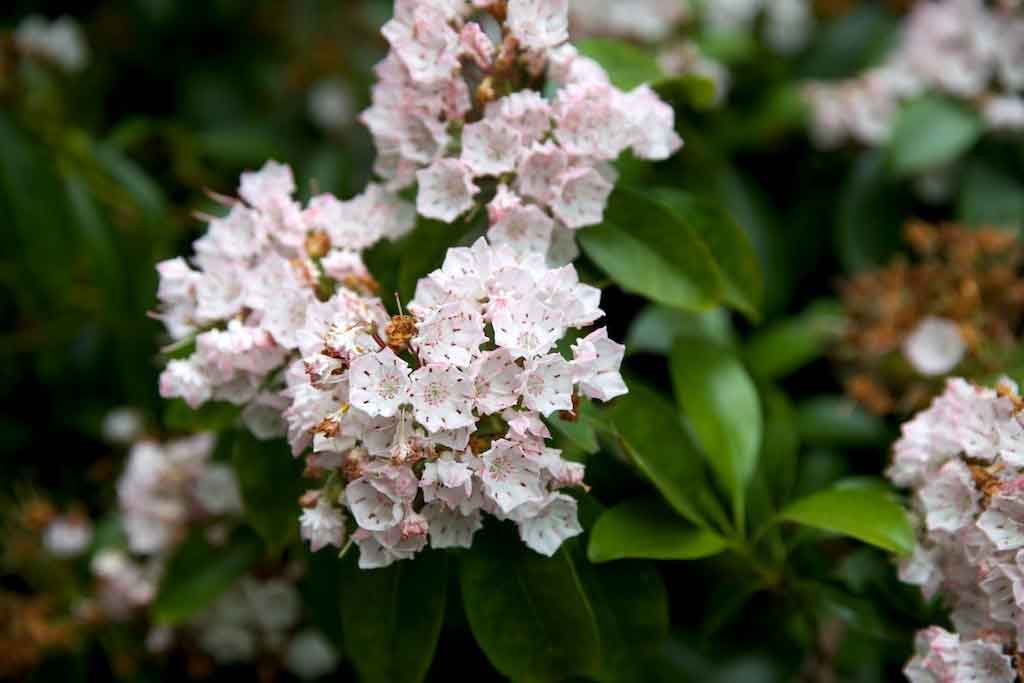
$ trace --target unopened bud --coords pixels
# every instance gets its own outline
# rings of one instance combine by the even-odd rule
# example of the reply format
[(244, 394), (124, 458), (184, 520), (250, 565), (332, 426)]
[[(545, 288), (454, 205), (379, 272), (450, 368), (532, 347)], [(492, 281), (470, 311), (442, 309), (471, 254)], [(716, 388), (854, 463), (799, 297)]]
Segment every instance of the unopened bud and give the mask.
[(405, 315), (395, 315), (388, 323), (385, 328), (385, 335), (387, 340), (387, 344), (395, 353), (399, 353), (407, 348), (410, 341), (417, 333), (416, 321), (413, 316)]
[(331, 247), (330, 239), (326, 232), (322, 230), (313, 230), (308, 235), (305, 241), (305, 248), (308, 255), (312, 258), (322, 258), (327, 254)]

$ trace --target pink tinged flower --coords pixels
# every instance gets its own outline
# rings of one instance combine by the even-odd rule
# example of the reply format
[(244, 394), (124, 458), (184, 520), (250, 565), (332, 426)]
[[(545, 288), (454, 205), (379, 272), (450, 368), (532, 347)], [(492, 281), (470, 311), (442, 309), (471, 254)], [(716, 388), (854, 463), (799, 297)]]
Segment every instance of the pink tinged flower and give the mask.
[(64, 515), (53, 519), (45, 528), (42, 538), (43, 545), (49, 553), (57, 557), (66, 558), (78, 556), (86, 550), (93, 537), (93, 528), (87, 519)]
[(675, 116), (673, 108), (667, 104), (647, 85), (642, 85), (623, 97), (620, 106), (624, 108), (626, 115), (633, 129), (631, 148), (640, 159), (661, 160), (667, 159), (682, 147), (682, 140), (675, 130)]
[(346, 532), (345, 523), (345, 517), (342, 510), (330, 504), (325, 495), (321, 495), (314, 507), (303, 509), (300, 518), (300, 534), (303, 540), (309, 542), (311, 551), (316, 552), (329, 545), (341, 548), (344, 542)]
[(977, 510), (979, 494), (975, 488), (970, 470), (960, 460), (952, 460), (943, 465), (933, 477), (919, 493), (925, 512), (926, 524), (929, 530), (939, 530), (955, 533), (971, 522)]
[(210, 399), (213, 390), (208, 376), (193, 358), (185, 360), (171, 360), (161, 375), (159, 385), (160, 395), (164, 398), (182, 398), (191, 408), (195, 409)]
[(269, 245), (268, 222), (260, 212), (239, 203), (232, 207), (228, 214), (222, 218), (215, 218), (209, 224), (207, 233), (195, 242), (194, 247), (196, 254), (205, 259), (231, 259), (244, 260), (256, 257)]
[(554, 213), (567, 227), (575, 229), (598, 224), (602, 221), (609, 196), (613, 188), (612, 184), (593, 168), (585, 167), (569, 170), (560, 176), (558, 192), (551, 202), (551, 208)]
[(403, 516), (403, 504), (400, 498), (376, 485), (374, 481), (365, 477), (361, 477), (349, 483), (345, 490), (345, 502), (359, 526), (363, 529), (374, 531), (382, 531), (398, 525)]
[(381, 32), (407, 69), (412, 79), (420, 84), (433, 85), (448, 79), (459, 66), (458, 57), (460, 48), (459, 36), (449, 24), (445, 12), (427, 3), (420, 3), (414, 11), (410, 22), (395, 18), (384, 25)]
[(541, 94), (531, 90), (524, 90), (507, 95), (487, 105), (485, 119), (513, 128), (520, 133), (522, 146), (528, 147), (538, 142), (547, 135), (552, 125), (550, 104)]
[(504, 211), (499, 221), (492, 224), (487, 234), (488, 240), (495, 245), (506, 245), (520, 255), (537, 254), (545, 254), (550, 246), (555, 223), (551, 218), (535, 205), (525, 205)]
[(206, 321), (213, 321), (232, 317), (242, 309), (246, 292), (244, 279), (248, 273), (233, 261), (219, 260), (208, 264), (196, 281), (196, 307), (195, 314), (197, 318)]
[(473, 182), (471, 170), (461, 161), (454, 159), (441, 159), (416, 174), (419, 185), (417, 197), (417, 208), (419, 213), (426, 217), (450, 223), (473, 207), (473, 198), (479, 189)]
[(601, 292), (598, 288), (580, 283), (575, 268), (569, 264), (558, 268), (546, 270), (537, 287), (542, 293), (542, 298), (546, 304), (562, 312), (565, 324), (570, 327), (583, 327), (594, 322), (604, 315), (600, 307)]
[(942, 573), (938, 565), (939, 550), (926, 548), (917, 543), (912, 554), (901, 559), (899, 567), (899, 579), (905, 583), (921, 587), (926, 600), (931, 600), (939, 588), (942, 580)]
[(476, 421), (472, 413), (473, 405), (471, 383), (459, 368), (441, 363), (433, 363), (422, 366), (411, 375), (411, 394), (410, 399), (416, 420), (430, 431), (457, 429), (474, 425)]
[(961, 644), (957, 660), (955, 680), (973, 683), (1013, 683), (1017, 678), (1010, 657), (1003, 654), (1001, 646), (995, 643), (979, 640), (976, 640)]
[(545, 496), (540, 478), (539, 466), (524, 456), (522, 450), (512, 442), (505, 440), (500, 440), (493, 443), (491, 449), (484, 453), (481, 457), (483, 467), (480, 475), (486, 496), (495, 503), (502, 512), (508, 513), (523, 503), (542, 501)]
[(321, 194), (311, 199), (303, 214), (310, 230), (320, 230), (328, 235), (332, 247), (353, 250), (367, 249), (381, 238), (381, 229), (370, 212), (361, 210), (357, 198), (347, 202), (341, 201), (331, 194)]
[(507, 410), (502, 413), (503, 418), (509, 424), (509, 434), (512, 438), (524, 441), (535, 439), (547, 439), (551, 437), (550, 431), (537, 413), (527, 411)]
[(474, 361), (469, 372), (473, 385), (473, 394), (474, 404), (479, 414), (484, 415), (497, 413), (516, 404), (518, 400), (518, 390), (522, 369), (515, 363), (507, 348), (486, 352)]
[(289, 202), (296, 189), (293, 173), (289, 166), (270, 160), (258, 171), (252, 171), (244, 172), (241, 176), (239, 194), (249, 205), (258, 209), (271, 212), (277, 210), (282, 203)]
[(320, 260), (325, 274), (330, 278), (340, 282), (365, 280), (371, 276), (360, 254), (356, 251), (333, 249)]
[(977, 525), (998, 550), (1013, 550), (1024, 546), (1024, 501), (1018, 496), (995, 495), (991, 500), (987, 508), (978, 519)]
[(464, 25), (459, 35), (461, 46), (461, 54), (472, 59), (481, 69), (486, 70), (490, 68), (495, 50), (493, 42), (487, 35), (479, 24), (475, 22), (469, 22)]
[(512, 35), (527, 49), (540, 51), (555, 47), (568, 40), (568, 20), (569, 4), (568, 0), (510, 0), (508, 4), (507, 25)]
[(423, 361), (429, 363), (446, 363), (460, 367), (468, 367), (479, 352), (479, 346), (487, 340), (484, 330), (484, 324), (478, 309), (465, 302), (454, 302), (442, 306), (417, 324), (417, 334), (412, 340), (412, 344)]
[(568, 86), (559, 92), (554, 108), (554, 115), (556, 122), (555, 137), (564, 150), (571, 155), (592, 158), (599, 160), (613, 160), (634, 142), (636, 131), (622, 102), (623, 94), (609, 84), (595, 81)]
[(370, 532), (364, 529), (358, 529), (352, 536), (360, 551), (358, 566), (363, 569), (383, 568), (398, 560), (412, 559), (427, 543), (426, 535), (403, 538), (400, 527), (396, 526), (383, 532)]
[(1022, 577), (1020, 571), (1013, 565), (1000, 563), (993, 566), (979, 583), (980, 590), (987, 596), (989, 605), (989, 613), (993, 620), (1013, 626), (1020, 621), (1022, 614), (1021, 608), (1017, 603), (1016, 595), (1020, 593)]
[(561, 355), (554, 353), (529, 362), (524, 373), (520, 389), (524, 403), (529, 409), (534, 410), (543, 415), (549, 415), (558, 410), (572, 410), (573, 379), (571, 366)]
[(522, 145), (520, 134), (513, 127), (485, 119), (465, 126), (463, 130), (461, 160), (477, 175), (497, 176), (514, 170)]
[(550, 502), (535, 515), (523, 520), (518, 523), (520, 537), (527, 546), (536, 552), (549, 557), (553, 555), (565, 540), (581, 534), (583, 530), (577, 518), (577, 501), (570, 496), (559, 493), (551, 494)]
[(386, 348), (378, 352), (357, 357), (350, 365), (349, 373), (350, 381), (349, 402), (370, 416), (389, 417), (395, 415), (400, 405), (409, 401), (409, 368), (405, 361), (398, 357), (390, 349)]
[(915, 655), (905, 668), (904, 673), (912, 683), (937, 683), (954, 680), (960, 645), (959, 636), (936, 626), (917, 632), (915, 639)]
[(923, 319), (905, 340), (902, 348), (904, 356), (917, 371), (926, 376), (937, 376), (949, 373), (958, 365), (965, 355), (967, 347), (956, 323), (947, 319), (929, 316)]
[(474, 534), (482, 527), (480, 511), (476, 510), (464, 515), (460, 511), (448, 507), (440, 502), (434, 502), (425, 506), (422, 511), (423, 516), (429, 521), (429, 534), (431, 547), (439, 549), (450, 548), (470, 548)]
[(577, 341), (572, 347), (574, 356), (573, 369), (581, 390), (585, 395), (603, 401), (608, 401), (618, 396), (626, 394), (628, 390), (621, 376), (619, 369), (624, 356), (625, 347), (608, 338), (607, 328), (601, 328), (586, 337)]
[(429, 526), (427, 520), (423, 515), (413, 512), (408, 512), (400, 524), (402, 539), (406, 541), (418, 537), (422, 537), (427, 535)]
[(456, 508), (461, 506), (469, 499), (473, 492), (473, 470), (468, 462), (456, 460), (449, 451), (436, 460), (425, 465), (420, 482), (425, 502), (442, 501), (448, 508)]
[(514, 301), (498, 309), (492, 320), (497, 346), (507, 349), (514, 358), (532, 358), (547, 353), (563, 335), (565, 331), (561, 313), (548, 307), (536, 300), (527, 298)]
[(536, 144), (522, 156), (517, 170), (516, 189), (521, 194), (546, 204), (553, 199), (560, 183), (559, 179), (568, 167), (569, 163), (568, 155), (559, 147), (552, 143)]

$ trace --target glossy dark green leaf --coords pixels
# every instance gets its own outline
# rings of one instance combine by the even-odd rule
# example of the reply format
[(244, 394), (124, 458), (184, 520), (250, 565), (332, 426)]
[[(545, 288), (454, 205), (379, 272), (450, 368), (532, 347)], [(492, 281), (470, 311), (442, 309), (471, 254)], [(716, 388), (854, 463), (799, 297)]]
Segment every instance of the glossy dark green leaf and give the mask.
[(958, 159), (977, 141), (983, 131), (983, 123), (978, 115), (957, 102), (939, 97), (925, 96), (908, 104), (896, 119), (889, 148), (892, 167), (899, 174), (914, 174), (941, 167)]
[(677, 341), (670, 358), (671, 373), (677, 399), (702, 448), (704, 454), (723, 487), (732, 497), (737, 518), (741, 515), (749, 483), (756, 469), (762, 436), (762, 416), (757, 390), (735, 353), (705, 340), (682, 338)]
[(758, 319), (763, 297), (763, 284), (759, 258), (748, 236), (727, 211), (717, 204), (671, 188), (656, 188), (651, 195), (669, 208), (694, 232), (709, 249), (722, 277), (724, 301), (753, 320)]
[(771, 518), (795, 490), (798, 467), (799, 434), (797, 430), (795, 410), (784, 393), (774, 387), (765, 387), (761, 393), (762, 399), (764, 430), (758, 469), (751, 488), (751, 516), (758, 522)]
[(686, 560), (704, 558), (721, 552), (729, 545), (721, 536), (709, 530), (693, 526), (675, 514), (659, 500), (637, 498), (624, 502), (604, 512), (599, 518), (590, 534), (588, 556), (592, 563), (623, 559)]
[(157, 596), (151, 607), (151, 614), (156, 623), (173, 624), (181, 623), (210, 605), (263, 556), (263, 545), (258, 534), (245, 527), (239, 527), (223, 546), (212, 546), (206, 541), (204, 529), (196, 529), (184, 543), (176, 549), (169, 560), (161, 582)]
[(612, 83), (620, 89), (628, 91), (642, 84), (657, 81), (662, 78), (663, 73), (654, 55), (639, 47), (621, 40), (597, 38), (589, 38), (578, 42), (576, 46), (580, 54), (595, 60), (606, 70)]
[(728, 312), (721, 307), (698, 313), (691, 313), (659, 305), (649, 305), (640, 312), (631, 325), (627, 334), (626, 347), (626, 354), (642, 352), (668, 355), (676, 338), (683, 335), (709, 338), (724, 346), (733, 345), (735, 335)]
[(910, 553), (914, 546), (914, 531), (906, 510), (884, 491), (873, 488), (854, 487), (850, 488), (834, 488), (821, 491), (791, 503), (780, 512), (780, 519), (835, 533), (846, 535), (890, 551), (900, 553)]
[(637, 192), (620, 188), (611, 195), (603, 224), (579, 231), (578, 238), (585, 253), (624, 290), (645, 296), (656, 302), (685, 310), (696, 311), (704, 310), (716, 304), (724, 294), (724, 283), (710, 252), (697, 235), (670, 210), (656, 201)]
[(840, 192), (835, 229), (835, 238), (838, 255), (846, 271), (854, 272), (882, 265), (901, 245), (902, 227), (909, 214), (909, 203), (906, 192), (891, 180), (883, 151), (878, 150), (862, 154), (855, 164)]
[(841, 333), (844, 320), (841, 307), (837, 302), (829, 300), (818, 300), (798, 315), (778, 321), (752, 335), (743, 351), (744, 360), (754, 375), (762, 379), (775, 380), (786, 376), (825, 354)]
[(383, 569), (364, 570), (357, 568), (354, 553), (339, 564), (338, 579), (342, 587), (340, 608), (344, 632), (346, 654), (352, 660), (363, 681), (370, 683), (417, 683), (425, 678), (435, 652), (442, 626), (448, 581), (448, 563), (446, 553), (438, 551), (425, 551), (412, 560), (397, 562)]
[(299, 513), (298, 499), (306, 487), (302, 477), (303, 462), (292, 455), (288, 444), (283, 440), (261, 441), (252, 436), (248, 431), (240, 430), (234, 436), (231, 462), (239, 482), (248, 521), (263, 537), (269, 547), (275, 550), (280, 549), (297, 534)]
[(690, 73), (679, 76), (662, 79), (652, 83), (652, 87), (664, 101), (674, 105), (683, 104), (698, 110), (704, 110), (713, 107), (719, 99), (719, 86), (713, 78), (699, 73)]
[(620, 444), (628, 457), (655, 486), (676, 512), (697, 525), (707, 526), (701, 504), (702, 492), (706, 492), (707, 484), (704, 475), (701, 456), (684, 430), (675, 406), (659, 393), (637, 382), (629, 382), (630, 393), (618, 399), (604, 414), (616, 431)]
[(576, 676), (588, 677), (597, 673), (600, 665), (600, 637), (595, 614), (568, 551), (563, 547), (549, 559), (528, 549), (516, 538), (511, 525), (494, 525), (477, 534), (472, 548), (460, 558), (460, 581), (466, 614), (474, 637), (494, 667), (502, 674), (514, 680), (531, 681), (554, 681)]
[(237, 424), (241, 410), (238, 406), (224, 402), (209, 402), (194, 410), (187, 405), (183, 399), (174, 399), (167, 402), (164, 412), (164, 423), (167, 429), (174, 431), (186, 432), (209, 431), (221, 431), (229, 429)]
[(1024, 182), (1007, 171), (980, 160), (968, 165), (963, 177), (958, 204), (959, 219), (973, 225), (988, 225), (1011, 226), (1024, 224)]
[(568, 545), (571, 556), (596, 617), (600, 638), (600, 670), (595, 679), (612, 683), (642, 682), (642, 665), (663, 644), (669, 633), (669, 607), (667, 590), (656, 566), (652, 562), (626, 561), (600, 565), (591, 564), (588, 560), (582, 539), (573, 539)]
[(797, 426), (802, 440), (811, 446), (832, 447), (864, 447), (883, 446), (892, 435), (882, 419), (867, 412), (852, 400), (842, 396), (821, 396), (804, 400), (797, 407)]

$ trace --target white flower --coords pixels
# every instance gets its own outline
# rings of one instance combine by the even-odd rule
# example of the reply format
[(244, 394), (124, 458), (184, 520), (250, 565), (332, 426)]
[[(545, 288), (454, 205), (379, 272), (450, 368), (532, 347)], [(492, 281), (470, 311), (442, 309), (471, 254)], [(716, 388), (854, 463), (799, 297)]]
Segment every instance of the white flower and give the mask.
[(425, 506), (422, 513), (429, 523), (429, 535), (431, 547), (439, 549), (448, 548), (471, 548), (473, 536), (482, 526), (479, 510), (474, 510), (468, 514), (462, 514), (456, 509), (450, 508), (442, 502), (436, 501)]
[(339, 658), (335, 649), (321, 632), (308, 628), (301, 631), (292, 638), (288, 645), (285, 655), (285, 663), (289, 672), (303, 679), (315, 679), (333, 672), (338, 666)]
[(601, 328), (586, 337), (577, 341), (572, 347), (574, 358), (572, 365), (581, 389), (585, 395), (603, 401), (607, 401), (629, 392), (619, 372), (626, 347), (613, 341), (608, 337), (606, 328)]
[(362, 477), (348, 484), (345, 491), (345, 501), (360, 527), (372, 531), (381, 531), (394, 527), (400, 522), (403, 515), (403, 505), (401, 499), (397, 496), (380, 486), (376, 486), (373, 480)]
[(321, 495), (314, 507), (304, 509), (300, 517), (300, 534), (303, 539), (309, 542), (311, 551), (316, 552), (328, 545), (341, 548), (344, 542), (346, 530), (345, 525), (345, 517), (342, 511), (329, 503), (326, 496)]
[(352, 362), (349, 373), (350, 380), (349, 401), (368, 415), (387, 417), (393, 416), (401, 405), (409, 401), (409, 366), (390, 349), (386, 348), (375, 353), (360, 356)]
[(524, 47), (534, 50), (543, 50), (555, 47), (568, 40), (568, 20), (569, 4), (568, 0), (508, 0), (508, 26), (512, 34)]
[(476, 424), (472, 412), (473, 404), (471, 383), (459, 368), (441, 363), (423, 365), (411, 375), (411, 394), (410, 399), (416, 420), (430, 431), (458, 429)]
[(48, 552), (58, 557), (65, 558), (75, 557), (83, 553), (91, 542), (93, 535), (92, 527), (87, 519), (70, 516), (61, 516), (52, 520), (46, 527), (43, 533), (43, 544)]
[(953, 370), (964, 357), (967, 347), (956, 323), (946, 319), (934, 317), (926, 317), (917, 325), (912, 333), (904, 340), (903, 352), (908, 361), (919, 373), (930, 376), (943, 375)]
[(494, 313), (492, 322), (495, 332), (495, 342), (498, 346), (506, 349), (515, 357), (532, 358), (548, 352), (565, 332), (561, 312), (550, 308), (535, 299), (525, 298), (501, 307)]
[(558, 410), (571, 410), (573, 406), (572, 398), (573, 384), (572, 370), (568, 362), (556, 352), (530, 361), (527, 365), (520, 390), (526, 407), (547, 416)]
[(539, 475), (539, 467), (533, 462), (525, 457), (521, 449), (508, 440), (500, 440), (493, 443), (491, 448), (481, 456), (483, 467), (480, 477), (487, 497), (494, 501), (503, 512), (507, 513), (523, 503), (542, 501), (544, 497)]
[(466, 302), (454, 302), (440, 307), (425, 319), (417, 323), (417, 335), (413, 338), (412, 343), (422, 361), (429, 363), (445, 363), (462, 367), (468, 367), (479, 352), (479, 346), (488, 339), (484, 333), (484, 323), (478, 310)]
[(463, 131), (461, 160), (478, 175), (497, 176), (514, 170), (522, 145), (521, 136), (515, 128), (497, 121), (485, 119), (465, 126)]
[(565, 494), (555, 493), (538, 513), (519, 522), (520, 537), (528, 547), (539, 553), (551, 557), (566, 539), (582, 534), (583, 530), (577, 518), (577, 503), (575, 499)]
[(423, 216), (450, 223), (473, 207), (473, 198), (479, 189), (473, 182), (472, 172), (463, 162), (453, 159), (441, 159), (416, 174), (419, 185), (417, 196), (417, 210)]
[(507, 349), (498, 349), (493, 351), (485, 352), (477, 358), (469, 372), (472, 382), (474, 405), (481, 415), (497, 413), (516, 404), (518, 400), (518, 393), (521, 370)]
[(195, 484), (195, 496), (198, 503), (209, 513), (215, 515), (238, 513), (242, 512), (243, 506), (239, 485), (234, 473), (230, 466), (223, 464), (210, 464), (204, 470)]

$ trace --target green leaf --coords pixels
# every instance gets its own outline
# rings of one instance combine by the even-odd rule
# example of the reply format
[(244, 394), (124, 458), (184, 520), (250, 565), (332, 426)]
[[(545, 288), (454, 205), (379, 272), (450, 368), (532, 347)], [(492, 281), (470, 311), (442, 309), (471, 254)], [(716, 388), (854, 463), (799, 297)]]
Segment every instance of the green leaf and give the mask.
[(762, 275), (758, 256), (748, 236), (727, 211), (718, 205), (671, 188), (655, 188), (651, 194), (676, 214), (701, 240), (708, 248), (722, 276), (724, 301), (743, 313), (751, 320), (758, 320), (763, 297)]
[(722, 297), (724, 285), (711, 253), (695, 233), (671, 211), (659, 203), (631, 190), (619, 188), (612, 193), (603, 224), (582, 230), (578, 234), (583, 251), (624, 290), (647, 297), (656, 302), (685, 310), (700, 311), (713, 307)]
[(910, 212), (907, 194), (889, 176), (884, 154), (880, 149), (861, 155), (841, 189), (835, 227), (836, 248), (845, 271), (856, 272), (881, 265), (901, 246), (901, 229)]
[(232, 465), (239, 482), (248, 521), (263, 537), (269, 548), (276, 551), (284, 547), (297, 531), (300, 511), (297, 500), (306, 487), (302, 478), (303, 466), (301, 459), (293, 457), (287, 443), (282, 440), (260, 441), (244, 430), (239, 430), (234, 436), (232, 452)]
[(205, 529), (196, 529), (174, 553), (169, 560), (161, 582), (157, 596), (151, 607), (152, 618), (158, 623), (172, 625), (181, 623), (210, 605), (263, 556), (263, 545), (258, 535), (246, 527), (239, 527), (223, 546), (211, 546), (205, 539)]
[(580, 41), (576, 45), (580, 54), (596, 61), (606, 70), (612, 83), (618, 88), (627, 91), (645, 83), (657, 81), (663, 77), (663, 73), (654, 55), (636, 46), (621, 40), (591, 38)]
[(567, 550), (563, 547), (554, 556), (547, 558), (527, 549), (516, 537), (509, 524), (492, 525), (477, 535), (472, 549), (460, 557), (460, 581), (467, 618), (476, 640), (494, 667), (503, 675), (517, 681), (554, 681), (576, 676), (592, 676), (597, 672), (600, 662), (600, 638), (595, 614)]
[(983, 161), (979, 160), (968, 166), (965, 172), (958, 202), (958, 213), (960, 220), (973, 225), (1004, 225), (1008, 226), (1024, 224), (1024, 184), (1010, 173)]
[(663, 79), (652, 83), (652, 87), (663, 100), (674, 105), (685, 104), (697, 110), (704, 110), (712, 108), (718, 101), (719, 97), (718, 85), (714, 79), (709, 76), (697, 73), (690, 73)]
[(583, 544), (573, 538), (568, 544), (571, 556), (595, 615), (600, 636), (600, 671), (594, 678), (611, 683), (621, 683), (644, 680), (640, 675), (643, 663), (663, 645), (668, 636), (670, 628), (668, 594), (657, 568), (653, 562), (625, 561), (602, 565), (591, 564), (587, 559)]
[(889, 148), (892, 167), (898, 174), (905, 175), (915, 174), (940, 167), (959, 158), (979, 139), (983, 129), (982, 121), (977, 114), (949, 99), (931, 96), (925, 96), (908, 104), (896, 119)]
[(603, 513), (591, 531), (588, 552), (589, 561), (597, 563), (628, 558), (663, 560), (686, 560), (703, 558), (722, 552), (728, 545), (724, 538), (709, 530), (694, 527), (681, 519), (657, 500), (637, 498), (627, 501)]
[(851, 399), (840, 396), (821, 396), (808, 399), (799, 404), (797, 411), (797, 423), (802, 441), (812, 446), (831, 447), (877, 447), (887, 443), (891, 435), (889, 430), (882, 419), (868, 413)]
[(629, 382), (630, 393), (616, 400), (612, 407), (605, 411), (606, 418), (612, 425), (627, 456), (655, 486), (677, 513), (699, 526), (707, 526), (700, 502), (702, 495), (707, 495), (707, 486), (703, 470), (701, 457), (689, 436), (684, 430), (675, 407), (659, 393), (637, 382)]
[(643, 309), (630, 326), (627, 336), (626, 347), (626, 354), (642, 352), (668, 355), (676, 338), (684, 335), (708, 338), (724, 346), (732, 346), (735, 335), (728, 312), (722, 308), (715, 308), (699, 313), (690, 313), (659, 305), (649, 305)]
[(748, 485), (756, 469), (762, 434), (761, 407), (755, 386), (735, 354), (731, 351), (704, 340), (681, 338), (676, 344), (670, 358), (671, 373), (676, 396), (713, 470), (733, 501), (735, 518), (742, 519)]
[(371, 683), (417, 683), (425, 678), (434, 655), (442, 626), (448, 582), (447, 556), (444, 552), (427, 550), (412, 560), (397, 562), (383, 569), (363, 570), (356, 566), (354, 555), (341, 564), (338, 579), (342, 586), (341, 613), (347, 655), (353, 662), (362, 680)]
[(773, 380), (784, 377), (823, 355), (840, 335), (844, 320), (841, 307), (836, 301), (820, 300), (813, 303), (803, 312), (796, 316), (782, 320), (758, 331), (748, 341), (743, 353), (744, 360), (754, 375), (762, 379)]
[(164, 424), (168, 430), (193, 433), (200, 431), (225, 431), (236, 425), (241, 411), (240, 407), (226, 402), (209, 402), (194, 411), (183, 399), (174, 399), (166, 402), (164, 413)]
[(588, 455), (592, 455), (598, 452), (600, 447), (592, 416), (596, 415), (595, 410), (591, 402), (587, 399), (582, 399), (579, 404), (575, 421), (564, 420), (557, 412), (546, 420), (553, 429), (564, 436), (584, 453)]
[(796, 425), (795, 411), (785, 394), (776, 388), (768, 387), (762, 391), (762, 404), (764, 415), (764, 433), (757, 473), (751, 489), (751, 515), (758, 520), (770, 519), (781, 506), (793, 493), (797, 478), (797, 456), (799, 448), (799, 436)]
[(794, 522), (822, 530), (846, 535), (890, 551), (903, 554), (911, 552), (914, 546), (914, 532), (909, 517), (903, 507), (885, 492), (872, 488), (834, 488), (816, 493), (794, 502), (783, 509), (779, 516), (783, 520)]

